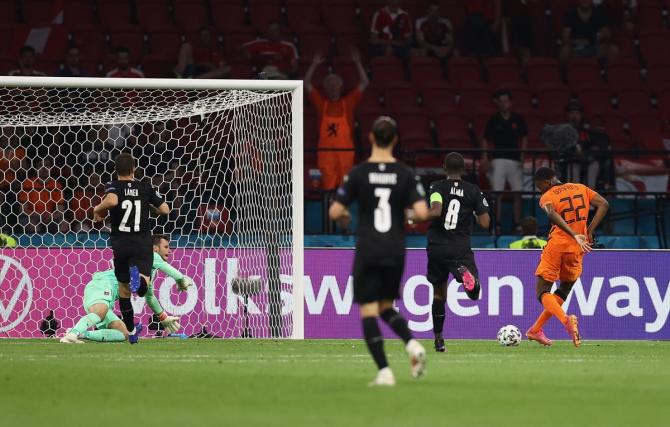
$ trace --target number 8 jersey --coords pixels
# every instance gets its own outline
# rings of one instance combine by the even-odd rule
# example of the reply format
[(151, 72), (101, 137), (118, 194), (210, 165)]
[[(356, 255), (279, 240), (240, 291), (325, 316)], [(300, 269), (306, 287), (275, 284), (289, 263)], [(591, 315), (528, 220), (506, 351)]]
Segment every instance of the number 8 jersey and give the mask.
[(450, 245), (455, 247), (470, 248), (470, 238), (473, 213), (478, 216), (488, 212), (488, 204), (483, 194), (476, 185), (460, 180), (443, 179), (432, 183), (430, 189), (430, 203), (437, 202), (442, 203), (442, 209), (441, 216), (433, 221), (427, 233), (428, 247), (435, 245)]
[[(582, 184), (572, 183), (567, 183), (554, 186), (544, 193), (539, 202), (541, 208), (544, 210), (547, 205), (551, 205), (554, 211), (558, 213), (575, 233), (585, 235), (587, 234), (587, 223), (590, 206), (590, 202), (597, 193), (586, 186)], [(547, 246), (560, 252), (574, 252), (581, 253), (581, 249), (575, 239), (570, 236), (554, 224), (550, 231)]]
[(110, 210), (111, 222), (111, 236), (128, 236), (146, 233), (150, 233), (152, 229), (149, 219), (150, 209), (149, 205), (156, 207), (160, 206), (164, 201), (161, 195), (152, 187), (150, 183), (143, 181), (134, 180), (132, 181), (112, 181), (106, 185), (105, 194), (113, 193), (117, 195), (118, 199), (118, 204)]
[(392, 266), (404, 262), (405, 246), (405, 234), (404, 229), (405, 215), (404, 210), (425, 197), (425, 193), (419, 180), (409, 167), (401, 163), (377, 163), (365, 162), (351, 169), (344, 182), (335, 195), (335, 200), (346, 205), (358, 200), (359, 222), (357, 230), (356, 259), (375, 265), (387, 265)]

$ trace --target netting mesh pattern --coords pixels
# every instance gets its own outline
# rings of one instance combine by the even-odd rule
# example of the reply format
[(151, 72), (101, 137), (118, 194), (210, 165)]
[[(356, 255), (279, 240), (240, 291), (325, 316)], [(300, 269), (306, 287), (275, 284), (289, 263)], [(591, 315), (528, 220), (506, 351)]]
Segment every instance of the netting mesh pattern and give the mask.
[[(50, 88), (0, 88), (0, 217), (5, 246), (0, 253), (0, 336), (42, 337), (56, 326), (60, 334), (85, 313), (82, 304), (83, 290), (94, 272), (111, 268), (112, 253), (108, 246), (108, 226), (92, 223), (92, 207), (102, 199), (105, 182), (113, 180), (113, 160), (120, 152), (132, 152), (137, 162), (136, 178), (150, 180), (171, 206), (171, 215), (156, 220), (154, 233), (170, 234), (173, 251), (169, 261), (198, 285), (185, 293), (178, 293), (174, 281), (159, 272), (154, 288), (165, 311), (180, 316), (185, 335), (279, 337), (291, 336), (292, 230), (292, 93), (288, 91), (212, 90), (145, 90)], [(136, 314), (145, 324), (150, 322), (150, 312), (142, 299), (134, 299)], [(260, 286), (234, 286), (234, 278), (260, 278)]]

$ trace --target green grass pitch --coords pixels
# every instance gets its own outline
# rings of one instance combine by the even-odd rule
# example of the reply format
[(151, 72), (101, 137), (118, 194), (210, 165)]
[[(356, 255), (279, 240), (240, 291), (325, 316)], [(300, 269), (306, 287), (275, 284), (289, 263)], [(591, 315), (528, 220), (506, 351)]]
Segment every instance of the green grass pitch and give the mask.
[(366, 387), (376, 371), (362, 341), (146, 340), (137, 345), (107, 344), (63, 345), (54, 340), (0, 340), (0, 425), (13, 427), (108, 426), (301, 426), (451, 426), (486, 427), (559, 426), (563, 427), (668, 426), (670, 422), (670, 342), (611, 341), (587, 342), (577, 350), (564, 340), (547, 349), (526, 341), (516, 348), (502, 348), (494, 341), (449, 341), (446, 354), (429, 353), (427, 375), (418, 381), (410, 378), (409, 367), (400, 341), (388, 340), (385, 345), (398, 383), (392, 390)]

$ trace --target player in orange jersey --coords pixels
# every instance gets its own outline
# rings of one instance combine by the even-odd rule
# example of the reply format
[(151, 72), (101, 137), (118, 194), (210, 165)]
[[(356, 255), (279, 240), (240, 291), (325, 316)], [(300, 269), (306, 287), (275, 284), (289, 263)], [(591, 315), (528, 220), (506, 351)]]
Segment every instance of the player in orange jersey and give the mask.
[[(552, 225), (547, 245), (542, 252), (541, 259), (536, 271), (537, 281), (537, 297), (545, 309), (526, 333), (527, 338), (545, 345), (552, 345), (551, 341), (544, 333), (541, 327), (554, 315), (565, 327), (576, 347), (580, 345), (581, 339), (578, 329), (578, 323), (576, 315), (567, 315), (561, 307), (577, 279), (581, 274), (584, 254), (590, 251), (594, 232), (605, 216), (609, 207), (608, 202), (596, 192), (582, 184), (570, 183), (561, 183), (552, 169), (543, 167), (535, 173), (535, 184), (541, 192), (540, 206), (547, 214)], [(595, 207), (596, 211), (591, 223), (587, 225), (589, 211), (591, 206)], [(553, 283), (560, 279), (560, 285), (553, 294), (550, 293)]]

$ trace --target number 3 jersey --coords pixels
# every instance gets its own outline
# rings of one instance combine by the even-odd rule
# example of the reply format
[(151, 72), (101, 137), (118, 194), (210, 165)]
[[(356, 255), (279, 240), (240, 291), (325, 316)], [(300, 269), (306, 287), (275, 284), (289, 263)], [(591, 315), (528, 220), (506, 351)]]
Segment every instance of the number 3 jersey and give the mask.
[(460, 180), (445, 179), (431, 183), (430, 192), (430, 203), (438, 202), (442, 204), (442, 214), (432, 222), (427, 233), (428, 249), (432, 246), (449, 245), (470, 250), (470, 238), (473, 215), (481, 215), (489, 211), (488, 204), (482, 192), (476, 185)]
[(149, 182), (135, 180), (131, 181), (112, 181), (106, 185), (105, 194), (113, 193), (117, 195), (118, 199), (118, 204), (110, 210), (111, 222), (111, 236), (128, 236), (146, 233), (150, 233), (152, 229), (149, 219), (150, 209), (149, 205), (156, 207), (160, 206), (164, 201), (163, 197), (155, 190)]
[[(547, 205), (551, 205), (554, 211), (558, 213), (575, 233), (586, 235), (587, 231), (587, 225), (590, 202), (597, 193), (583, 184), (567, 183), (554, 186), (542, 195), (539, 203), (543, 211)], [(552, 225), (549, 235), (547, 247), (562, 252), (582, 252), (576, 240), (555, 225)]]
[(404, 262), (405, 248), (405, 234), (404, 230), (405, 214), (404, 210), (425, 197), (425, 193), (419, 180), (410, 168), (400, 163), (375, 163), (367, 162), (352, 168), (341, 187), (336, 191), (335, 200), (345, 205), (358, 201), (358, 221), (356, 251), (357, 260), (376, 265), (396, 265)]

